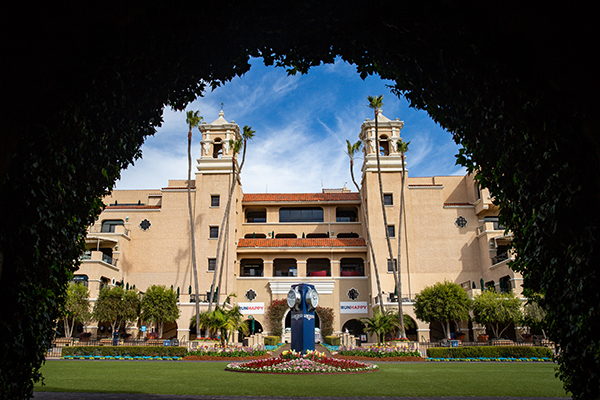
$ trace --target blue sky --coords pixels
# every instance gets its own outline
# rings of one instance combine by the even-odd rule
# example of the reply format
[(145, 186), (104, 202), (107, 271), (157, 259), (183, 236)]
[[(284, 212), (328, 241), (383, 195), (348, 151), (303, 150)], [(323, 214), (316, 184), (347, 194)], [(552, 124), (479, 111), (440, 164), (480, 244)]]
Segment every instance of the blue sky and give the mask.
[[(453, 141), (450, 134), (433, 122), (425, 112), (409, 108), (406, 100), (395, 97), (386, 86), (387, 82), (374, 75), (362, 81), (353, 66), (342, 61), (311, 69), (307, 75), (288, 76), (283, 68), (265, 67), (260, 60), (253, 60), (250, 71), (191, 103), (186, 110), (198, 110), (208, 124), (217, 119), (222, 103), (226, 121), (233, 121), (242, 127), (249, 124), (256, 132), (255, 137), (248, 145), (246, 160), (242, 174), (242, 188), (245, 193), (285, 193), (320, 192), (322, 188), (340, 188), (346, 186), (354, 190), (350, 177), (348, 156), (344, 153), (347, 138), (353, 143), (357, 141), (361, 123), (367, 118), (373, 118), (373, 111), (368, 107), (367, 96), (384, 95), (383, 114), (392, 120), (398, 118), (405, 122), (400, 136), (411, 142), (407, 156), (408, 176), (424, 176), (465, 174), (465, 169), (454, 164), (459, 147)], [(166, 187), (169, 179), (187, 179), (187, 127), (184, 113), (165, 109), (163, 116), (164, 122), (155, 135), (147, 139), (142, 148), (143, 157), (122, 173), (115, 189), (154, 189)], [(192, 153), (193, 163), (200, 155), (200, 134), (196, 128), (193, 132)], [(359, 182), (362, 159), (356, 160), (355, 174)]]

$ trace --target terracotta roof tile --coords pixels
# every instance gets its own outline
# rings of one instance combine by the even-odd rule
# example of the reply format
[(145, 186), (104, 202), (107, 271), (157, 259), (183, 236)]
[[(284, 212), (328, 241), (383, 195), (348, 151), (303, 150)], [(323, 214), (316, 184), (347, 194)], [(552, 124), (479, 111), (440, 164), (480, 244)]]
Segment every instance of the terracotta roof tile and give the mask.
[(334, 201), (360, 201), (359, 195), (356, 191), (350, 193), (252, 193), (244, 194), (243, 198), (243, 202), (311, 202)]
[(444, 207), (466, 207), (473, 206), (473, 204), (468, 202), (453, 202), (451, 203), (444, 203)]
[(364, 238), (301, 238), (269, 239), (247, 238), (241, 238), (238, 242), (238, 247), (357, 247), (366, 245)]
[(147, 209), (161, 209), (161, 206), (137, 205), (122, 205), (124, 206), (118, 205), (110, 205), (105, 208), (107, 210), (129, 209), (136, 209), (140, 210)]

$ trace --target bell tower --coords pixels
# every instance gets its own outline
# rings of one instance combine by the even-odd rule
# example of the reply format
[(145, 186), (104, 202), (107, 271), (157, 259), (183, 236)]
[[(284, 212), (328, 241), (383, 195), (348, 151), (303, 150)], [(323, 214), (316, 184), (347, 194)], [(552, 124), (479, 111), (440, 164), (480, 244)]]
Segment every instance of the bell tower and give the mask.
[[(379, 147), (377, 149), (375, 121), (368, 119), (362, 123), (359, 138), (363, 142), (364, 160), (362, 168), (362, 185), (361, 190), (365, 204), (367, 218), (378, 271), (380, 275), (382, 293), (395, 293), (395, 282), (391, 273), (393, 266), (397, 261), (399, 209), (402, 185), (402, 173), (405, 169), (402, 160), (402, 155), (397, 150), (397, 146), (404, 123), (398, 119), (390, 120), (379, 111), (377, 118), (377, 129), (379, 137)], [(377, 150), (379, 154), (384, 207), (387, 215), (387, 228), (384, 224), (377, 168)], [(376, 282), (373, 278), (370, 283), (372, 296), (374, 304), (378, 303), (377, 295), (378, 291)], [(394, 260), (390, 260), (386, 239), (386, 235), (390, 235), (392, 251)], [(402, 287), (403, 292), (407, 281), (403, 268)], [(371, 269), (375, 265), (370, 254), (367, 254)], [(402, 260), (406, 257), (404, 246)], [(408, 265), (403, 261), (401, 265)], [(405, 225), (402, 230), (406, 232)]]
[[(386, 117), (379, 111), (377, 118), (379, 137), (379, 147), (381, 172), (402, 172), (403, 167), (400, 153), (396, 149), (398, 140), (400, 140), (400, 132), (403, 127), (404, 123), (397, 118), (393, 121)], [(363, 143), (364, 160), (363, 169), (363, 180), (367, 172), (377, 172), (376, 148), (376, 136), (375, 121), (371, 121), (369, 118), (361, 126), (361, 130), (359, 137)]]
[(228, 122), (225, 120), (223, 111), (221, 110), (217, 119), (210, 124), (203, 123), (198, 127), (202, 134), (201, 147), (201, 156), (198, 160), (197, 169), (199, 174), (207, 173), (212, 174), (228, 174), (233, 173), (233, 161), (234, 156), (230, 144), (230, 140), (241, 140), (240, 128), (234, 121)]

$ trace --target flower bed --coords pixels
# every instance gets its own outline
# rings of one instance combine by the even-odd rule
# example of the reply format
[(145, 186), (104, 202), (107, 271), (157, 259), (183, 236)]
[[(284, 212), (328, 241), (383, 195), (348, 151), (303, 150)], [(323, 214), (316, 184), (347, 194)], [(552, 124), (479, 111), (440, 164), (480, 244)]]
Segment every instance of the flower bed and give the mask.
[(182, 357), (176, 357), (162, 356), (164, 357), (156, 356), (153, 357), (149, 356), (103, 356), (95, 355), (97, 356), (85, 355), (67, 355), (62, 357), (62, 359), (67, 359), (74, 360), (72, 359), (89, 360), (143, 360), (162, 360), (171, 361), (182, 360)]
[(309, 351), (306, 355), (301, 355), (293, 351), (285, 351), (280, 357), (240, 363), (231, 363), (227, 365), (226, 370), (236, 372), (273, 373), (296, 374), (319, 373), (345, 373), (368, 372), (375, 371), (379, 369), (377, 365), (348, 360), (335, 359), (326, 357), (323, 353)]
[(374, 346), (362, 347), (350, 347), (340, 346), (337, 353), (342, 356), (377, 358), (383, 359), (384, 358), (413, 357), (422, 357), (418, 350), (418, 346), (414, 345), (403, 345), (399, 346), (381, 345), (372, 345)]
[(213, 346), (209, 347), (198, 347), (195, 351), (191, 351), (187, 353), (184, 359), (187, 360), (215, 360), (237, 358), (247, 359), (262, 358), (267, 357), (267, 351), (263, 346), (253, 347), (231, 346)]

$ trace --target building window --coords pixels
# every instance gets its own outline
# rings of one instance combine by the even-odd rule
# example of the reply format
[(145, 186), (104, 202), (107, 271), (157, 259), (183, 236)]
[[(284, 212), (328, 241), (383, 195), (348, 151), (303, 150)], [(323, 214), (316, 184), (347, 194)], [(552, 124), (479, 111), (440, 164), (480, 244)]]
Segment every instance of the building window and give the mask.
[(397, 259), (394, 259), (392, 263), (392, 260), (388, 259), (387, 262), (388, 273), (392, 273), (396, 267), (397, 270)]
[(340, 261), (340, 276), (364, 276), (364, 260), (359, 258), (342, 258)]
[(336, 208), (336, 222), (357, 222), (358, 220), (357, 215), (357, 211), (356, 207), (340, 207)]
[(211, 195), (211, 207), (219, 207), (220, 205), (220, 195)]
[(284, 276), (288, 276), (297, 277), (297, 264), (295, 259), (275, 259), (273, 263), (273, 276), (278, 277)]
[(124, 225), (124, 221), (122, 220), (106, 220), (102, 222), (101, 232), (104, 233), (114, 233), (115, 231), (115, 227)]
[(208, 271), (215, 271), (216, 267), (216, 258), (209, 258), (208, 261)]
[(388, 237), (393, 238), (395, 237), (395, 226), (393, 225), (388, 225)]
[(391, 206), (393, 205), (393, 194), (384, 194), (384, 205)]
[(359, 238), (359, 236), (357, 233), (351, 232), (349, 233), (339, 233), (337, 236), (337, 238)]
[(500, 277), (499, 284), (500, 292), (503, 293), (510, 293), (512, 290), (512, 285), (510, 276), (505, 276), (501, 278)]
[(306, 268), (307, 276), (331, 276), (330, 261), (329, 259), (308, 259), (307, 261)]
[(219, 232), (219, 227), (217, 226), (212, 226), (208, 229), (210, 229), (209, 234), (209, 238), (218, 238)]
[(86, 287), (88, 287), (88, 276), (86, 275), (74, 275), (72, 282), (80, 284)]
[(245, 259), (240, 261), (241, 269), (241, 276), (250, 277), (262, 277), (264, 272), (264, 267), (262, 259)]
[(266, 209), (250, 209), (246, 211), (246, 222), (249, 223), (265, 223), (267, 222), (266, 213)]
[(279, 222), (324, 222), (323, 209), (319, 207), (304, 207), (294, 208), (286, 207), (284, 208), (280, 208), (279, 213)]

